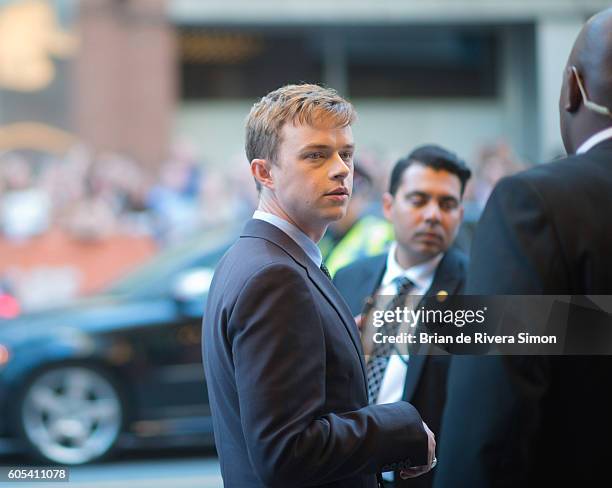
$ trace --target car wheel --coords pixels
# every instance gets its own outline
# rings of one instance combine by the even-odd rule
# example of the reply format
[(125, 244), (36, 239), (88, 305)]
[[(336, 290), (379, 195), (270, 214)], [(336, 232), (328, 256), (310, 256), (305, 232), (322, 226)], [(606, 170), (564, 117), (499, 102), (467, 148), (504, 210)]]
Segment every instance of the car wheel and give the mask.
[(112, 449), (121, 431), (123, 416), (122, 403), (117, 389), (107, 375), (92, 367), (71, 365), (58, 367), (42, 372), (30, 381), (23, 394), (19, 412), (22, 435), (37, 456), (47, 461), (60, 464), (83, 464), (105, 455)]

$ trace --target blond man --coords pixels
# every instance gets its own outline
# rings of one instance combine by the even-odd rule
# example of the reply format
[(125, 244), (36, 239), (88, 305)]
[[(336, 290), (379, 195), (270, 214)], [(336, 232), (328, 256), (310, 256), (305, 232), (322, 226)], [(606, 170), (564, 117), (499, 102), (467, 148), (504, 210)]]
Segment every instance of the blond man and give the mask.
[(422, 467), (407, 471), (406, 475), (417, 475), (431, 468), (435, 441), (416, 410), (407, 402), (369, 406), (364, 365), (358, 332), (349, 309), (326, 274), (317, 245), (329, 223), (344, 217), (352, 187), (354, 142), (351, 127), (356, 115), (353, 106), (332, 90), (313, 85), (289, 85), (270, 93), (253, 106), (247, 122), (246, 152), (260, 196), (258, 209), (238, 240), (219, 263), (210, 291), (203, 324), (203, 355), (217, 448), (225, 487), (377, 487), (376, 474), (385, 465), (401, 462)]

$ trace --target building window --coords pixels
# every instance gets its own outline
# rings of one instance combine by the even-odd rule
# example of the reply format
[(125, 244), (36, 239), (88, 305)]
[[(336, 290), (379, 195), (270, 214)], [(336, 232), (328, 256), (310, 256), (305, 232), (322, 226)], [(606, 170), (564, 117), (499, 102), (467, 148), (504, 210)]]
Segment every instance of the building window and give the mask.
[[(301, 82), (330, 83), (344, 94), (354, 98), (418, 98), (423, 97), (488, 98), (497, 96), (498, 78), (497, 57), (499, 40), (493, 27), (433, 26), (358, 27), (354, 26), (281, 28), (271, 27), (215, 28), (181, 27), (180, 31), (182, 95), (184, 99), (209, 99), (256, 98), (284, 84)], [(337, 79), (343, 80), (341, 87), (334, 86)]]

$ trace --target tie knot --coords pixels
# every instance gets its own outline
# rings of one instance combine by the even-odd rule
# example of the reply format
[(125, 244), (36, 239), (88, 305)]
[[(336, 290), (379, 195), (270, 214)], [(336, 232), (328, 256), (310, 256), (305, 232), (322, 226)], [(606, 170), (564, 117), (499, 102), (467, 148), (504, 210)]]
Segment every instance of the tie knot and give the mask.
[(397, 294), (400, 295), (406, 294), (409, 290), (415, 286), (415, 285), (411, 280), (404, 276), (400, 276), (393, 280), (397, 288)]

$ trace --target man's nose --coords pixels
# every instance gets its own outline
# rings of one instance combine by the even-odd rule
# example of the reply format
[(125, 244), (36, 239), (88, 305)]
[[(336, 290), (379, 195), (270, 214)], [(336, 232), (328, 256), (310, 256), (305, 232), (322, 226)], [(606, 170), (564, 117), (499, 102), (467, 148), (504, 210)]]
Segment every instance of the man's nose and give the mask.
[(339, 179), (343, 180), (349, 176), (351, 171), (351, 166), (345, 161), (342, 158), (337, 152), (332, 159), (331, 175), (332, 179)]
[(429, 201), (424, 210), (424, 217), (425, 221), (435, 223), (439, 223), (441, 220), (441, 211), (438, 202), (433, 199)]

